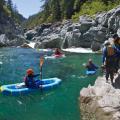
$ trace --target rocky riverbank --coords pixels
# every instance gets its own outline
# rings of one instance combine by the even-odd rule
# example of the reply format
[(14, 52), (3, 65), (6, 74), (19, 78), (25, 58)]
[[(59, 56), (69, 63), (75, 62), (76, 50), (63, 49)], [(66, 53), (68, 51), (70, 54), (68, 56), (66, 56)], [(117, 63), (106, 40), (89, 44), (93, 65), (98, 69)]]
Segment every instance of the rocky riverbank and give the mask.
[(35, 46), (35, 48), (61, 48), (63, 49), (68, 48), (75, 47), (92, 48), (93, 51), (96, 51), (100, 49), (104, 41), (108, 39), (110, 37), (115, 33), (118, 33), (119, 37), (120, 35), (120, 22), (119, 24), (120, 18), (119, 14), (120, 12), (120, 6), (117, 7), (107, 12), (98, 13), (95, 15), (91, 17), (86, 15), (80, 16), (79, 21), (76, 23), (74, 23), (70, 20), (66, 20), (62, 22), (58, 22), (54, 23), (43, 24), (39, 26), (37, 26), (33, 29), (29, 30), (24, 33), (23, 29), (19, 26), (14, 24), (14, 23), (11, 19), (7, 17), (7, 18), (2, 14), (0, 14), (0, 46), (19, 46), (27, 42), (29, 43), (31, 41), (36, 43)]
[(98, 77), (96, 81), (95, 82), (94, 86), (90, 86), (89, 84), (88, 88), (83, 88), (80, 92), (80, 107), (82, 120), (120, 120), (120, 75), (117, 75), (114, 81), (114, 86), (111, 85), (110, 82), (108, 83), (105, 82), (105, 77)]
[(77, 23), (73, 23), (71, 20), (67, 20), (62, 22), (58, 22), (53, 24), (49, 23), (50, 24), (43, 24), (34, 28), (34, 29), (27, 31), (25, 34), (26, 39), (31, 40), (29, 41), (34, 41), (36, 42), (35, 47), (38, 48), (53, 48), (57, 47), (62, 48), (69, 48), (74, 46), (75, 47), (92, 48), (93, 51), (96, 51), (100, 49), (103, 42), (117, 32), (119, 36), (120, 34), (120, 26), (119, 22), (120, 18), (119, 14), (120, 12), (120, 6), (118, 6), (118, 7), (107, 12), (105, 12), (99, 13), (91, 17), (86, 15), (82, 16), (80, 16), (79, 20)]
[(24, 32), (22, 27), (14, 21), (14, 19), (6, 14), (5, 11), (1, 11), (0, 14), (0, 47), (13, 46), (19, 46), (26, 42), (26, 40), (24, 36)]

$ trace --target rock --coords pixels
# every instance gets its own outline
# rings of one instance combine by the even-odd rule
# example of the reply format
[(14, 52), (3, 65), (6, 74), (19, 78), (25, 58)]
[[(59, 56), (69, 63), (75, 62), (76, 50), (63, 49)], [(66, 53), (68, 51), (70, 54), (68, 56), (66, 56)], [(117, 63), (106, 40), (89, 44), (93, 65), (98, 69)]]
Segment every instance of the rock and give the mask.
[(33, 48), (31, 47), (27, 44), (27, 43), (23, 43), (20, 47), (25, 48)]
[(91, 45), (91, 49), (94, 51), (99, 51), (101, 48), (101, 44), (99, 42), (93, 41)]
[(15, 39), (9, 41), (8, 46), (20, 46), (24, 44), (25, 43), (29, 43), (23, 36), (19, 35), (18, 34), (15, 38)]
[[(93, 119), (100, 120), (119, 120), (120, 114), (119, 116), (120, 112), (119, 110), (120, 104), (120, 89), (115, 89), (111, 84), (105, 82), (105, 78), (101, 77), (98, 77), (96, 81), (95, 82), (94, 86), (88, 86), (88, 88), (83, 88), (80, 92), (80, 103), (81, 113), (83, 118), (86, 116), (83, 116), (87, 113), (89, 113), (88, 115), (91, 119), (91, 115), (95, 114), (94, 115), (93, 117), (92, 115), (92, 119), (95, 118)], [(119, 79), (120, 81), (120, 76), (118, 76), (115, 80), (114, 82), (116, 83), (116, 79)], [(116, 84), (115, 85), (114, 87), (116, 87)], [(84, 108), (86, 109), (83, 109)]]
[(103, 12), (101, 13), (97, 13), (95, 17), (95, 21), (98, 26), (99, 24), (102, 25), (102, 23), (104, 20), (106, 13), (107, 12)]
[(37, 31), (37, 36), (40, 36), (42, 33), (44, 29), (46, 29), (50, 28), (52, 24), (50, 23), (46, 23), (48, 24), (43, 24), (35, 28), (35, 31)]
[(44, 44), (43, 46), (42, 42), (36, 42), (35, 46), (34, 47), (34, 48), (39, 49), (44, 49)]
[(61, 44), (61, 40), (59, 36), (57, 34), (53, 34), (49, 36), (47, 36), (44, 38), (43, 39), (45, 40), (41, 40), (44, 42), (37, 42), (37, 44), (35, 45), (35, 49), (36, 47), (39, 48), (37, 47), (44, 48), (60, 48)]
[(37, 33), (34, 29), (32, 30), (30, 30), (25, 33), (25, 37), (27, 40), (31, 40)]
[[(95, 15), (94, 16), (96, 17), (91, 17), (86, 15), (80, 16), (79, 21), (78, 23), (74, 23), (70, 20), (65, 20), (62, 22), (57, 22), (54, 24), (48, 23), (50, 24), (43, 24), (31, 30), (30, 35), (30, 39), (33, 41), (37, 42), (36, 46), (42, 47), (45, 48), (49, 46), (50, 47), (57, 47), (66, 48), (74, 46), (76, 47), (80, 47), (91, 48), (95, 51), (100, 49), (101, 45), (103, 44), (105, 40), (110, 39), (108, 38), (112, 36), (111, 35), (117, 32), (119, 35), (120, 21), (120, 14), (119, 16), (120, 10), (120, 6), (117, 7), (107, 12), (98, 13)], [(53, 38), (55, 37), (53, 36), (57, 36), (57, 40)], [(58, 43), (56, 42), (58, 39)], [(53, 42), (54, 40), (55, 42), (55, 43)], [(50, 42), (50, 46), (49, 44)], [(29, 34), (28, 35), (29, 37)]]
[(9, 40), (5, 34), (1, 34), (0, 37), (0, 47), (3, 47), (8, 45), (9, 44)]

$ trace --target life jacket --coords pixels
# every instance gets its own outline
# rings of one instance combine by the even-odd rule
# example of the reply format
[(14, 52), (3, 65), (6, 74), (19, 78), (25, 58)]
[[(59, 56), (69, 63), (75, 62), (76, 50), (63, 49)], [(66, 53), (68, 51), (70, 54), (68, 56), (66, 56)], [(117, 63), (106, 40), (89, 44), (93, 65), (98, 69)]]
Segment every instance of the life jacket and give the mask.
[(114, 55), (115, 54), (115, 50), (114, 49), (110, 44), (107, 48), (107, 56), (109, 57)]

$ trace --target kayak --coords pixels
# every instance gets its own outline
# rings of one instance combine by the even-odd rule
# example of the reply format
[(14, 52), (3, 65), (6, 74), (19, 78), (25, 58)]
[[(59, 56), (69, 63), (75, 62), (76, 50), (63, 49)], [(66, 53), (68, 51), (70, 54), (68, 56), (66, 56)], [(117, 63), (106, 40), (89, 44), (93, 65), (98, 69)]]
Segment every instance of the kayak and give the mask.
[(53, 54), (52, 56), (45, 56), (45, 59), (53, 59), (60, 58), (64, 58), (66, 56), (63, 54), (57, 55)]
[(14, 84), (4, 85), (0, 87), (1, 93), (5, 94), (6, 95), (14, 95), (12, 96), (18, 95), (30, 93), (37, 90), (48, 90), (55, 87), (59, 85), (61, 81), (61, 79), (57, 78), (48, 78), (50, 79), (45, 79), (41, 80), (42, 85), (39, 85), (39, 88), (31, 89), (33, 88), (27, 88), (24, 83), (25, 82), (21, 83), (18, 83)]
[(92, 75), (96, 73), (96, 71), (88, 71), (87, 69), (86, 74), (88, 75)]

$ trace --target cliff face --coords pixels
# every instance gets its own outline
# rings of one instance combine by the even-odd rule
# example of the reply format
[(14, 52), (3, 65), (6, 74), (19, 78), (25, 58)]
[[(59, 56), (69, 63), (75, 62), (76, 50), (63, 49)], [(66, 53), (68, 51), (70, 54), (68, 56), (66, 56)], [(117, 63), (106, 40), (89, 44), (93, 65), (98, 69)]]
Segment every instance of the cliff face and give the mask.
[(120, 12), (120, 6), (119, 6), (114, 9), (110, 10), (110, 11), (97, 14), (92, 18), (86, 15), (82, 16), (80, 16), (79, 20), (77, 23), (73, 23), (73, 22), (69, 20), (61, 22), (54, 24), (44, 25), (38, 26), (32, 30), (29, 31), (25, 33), (26, 38), (28, 39), (36, 42), (36, 47), (39, 48), (46, 48), (51, 47), (49, 48), (56, 47), (64, 48), (75, 47), (80, 47), (89, 48), (91, 47), (94, 51), (99, 50), (103, 42), (110, 37), (115, 33), (119, 33), (117, 34), (120, 35), (120, 22), (119, 24), (120, 18), (119, 14)]
[(25, 38), (23, 36), (23, 30), (19, 24), (16, 24), (14, 20), (10, 17), (3, 11), (0, 11), (0, 47), (7, 46), (17, 46), (23, 44), (25, 42)]
[(19, 34), (23, 34), (23, 31), (19, 24), (15, 23), (16, 22), (3, 11), (1, 11), (0, 14), (0, 34), (5, 34), (9, 37), (11, 38), (11, 36), (18, 35)]
[(104, 77), (98, 77), (98, 79), (96, 81), (94, 86), (88, 86), (88, 88), (83, 88), (80, 92), (80, 104), (81, 116), (83, 120), (85, 119), (86, 120), (120, 120), (120, 89), (120, 75), (118, 75), (115, 80), (114, 83), (114, 88), (110, 83), (106, 83)]

